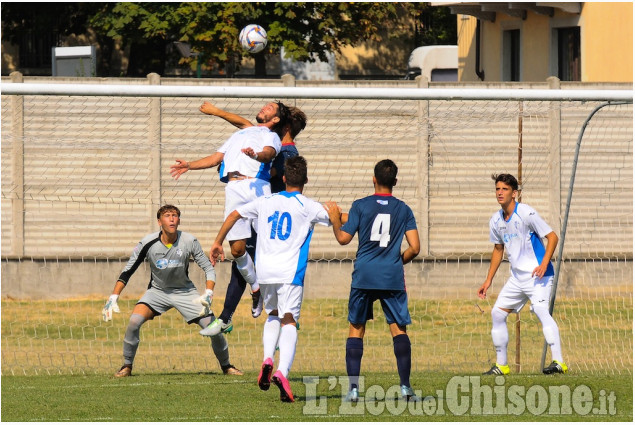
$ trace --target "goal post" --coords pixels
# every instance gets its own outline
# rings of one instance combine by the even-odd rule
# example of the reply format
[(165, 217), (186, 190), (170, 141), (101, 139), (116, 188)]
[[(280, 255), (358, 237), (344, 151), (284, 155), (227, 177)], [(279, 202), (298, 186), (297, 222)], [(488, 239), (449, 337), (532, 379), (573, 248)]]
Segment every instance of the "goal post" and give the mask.
[[(549, 313), (553, 315), (563, 255), (565, 242), (567, 233), (567, 227), (573, 194), (574, 190), (577, 167), (584, 134), (587, 127), (592, 118), (602, 109), (609, 106), (633, 104), (631, 102), (616, 100), (618, 101), (607, 102), (600, 104), (593, 109), (583, 123), (579, 133), (575, 147), (575, 151), (573, 159), (568, 189), (564, 215), (562, 220), (560, 236), (552, 289), (551, 292), (549, 307)], [(546, 339), (544, 342), (540, 365), (540, 368), (546, 367), (545, 362), (548, 345)]]
[[(632, 266), (633, 90), (610, 84), (599, 90), (569, 83), (566, 89), (501, 84), (464, 86), (415, 82), (292, 82), (287, 81), (163, 79), (156, 77), (142, 80), (79, 79), (70, 84), (44, 79), (0, 83), (2, 117), (1, 150), (2, 276), (2, 374), (111, 373), (119, 365), (127, 315), (147, 286), (148, 269), (140, 266), (123, 293), (115, 322), (100, 322), (100, 310), (135, 245), (145, 235), (156, 229), (156, 209), (163, 203), (177, 204), (182, 212), (182, 230), (195, 234), (206, 252), (223, 222), (225, 189), (214, 169), (188, 172), (175, 181), (168, 172), (175, 159), (195, 160), (211, 154), (236, 130), (222, 119), (201, 114), (198, 109), (204, 100), (252, 120), (264, 103), (277, 99), (301, 109), (308, 115), (308, 126), (296, 138), (298, 150), (308, 161), (309, 180), (304, 194), (321, 202), (335, 201), (347, 212), (355, 199), (371, 194), (374, 163), (389, 157), (400, 167), (394, 195), (411, 206), (421, 230), (421, 256), (404, 268), (413, 323), (407, 328), (413, 344), (413, 371), (483, 372), (493, 361), (490, 309), (509, 272), (501, 266), (486, 301), (477, 300), (476, 291), (486, 276), (492, 247), (488, 237), (488, 220), (497, 208), (490, 176), (494, 173), (522, 173), (523, 201), (536, 208), (556, 232), (566, 232), (568, 246), (555, 257), (559, 265), (558, 308), (554, 314), (561, 328), (563, 352), (571, 369), (599, 373), (632, 373)], [(296, 366), (299, 371), (321, 371), (326, 364), (343, 371), (347, 302), (357, 242), (341, 248), (329, 228), (316, 228), (311, 242)], [(198, 337), (198, 330), (183, 323), (178, 313), (169, 312), (143, 327), (136, 371), (186, 371), (217, 367), (207, 340)], [(244, 370), (258, 370), (262, 322), (252, 319), (246, 302), (241, 302), (234, 318), (234, 330), (228, 338), (232, 363)], [(376, 370), (395, 370), (383, 314), (378, 307), (367, 331), (364, 359)], [(543, 335), (533, 314), (523, 317), (522, 372), (537, 372)], [(214, 308), (221, 308), (230, 272), (228, 261), (218, 264)], [(606, 103), (587, 124), (580, 153), (576, 153), (577, 138), (589, 112)], [(200, 289), (205, 279), (195, 265), (189, 271)], [(578, 169), (575, 185), (566, 178), (575, 161)], [(574, 198), (565, 202), (570, 186), (574, 186)], [(31, 303), (34, 314), (25, 314), (25, 302)]]

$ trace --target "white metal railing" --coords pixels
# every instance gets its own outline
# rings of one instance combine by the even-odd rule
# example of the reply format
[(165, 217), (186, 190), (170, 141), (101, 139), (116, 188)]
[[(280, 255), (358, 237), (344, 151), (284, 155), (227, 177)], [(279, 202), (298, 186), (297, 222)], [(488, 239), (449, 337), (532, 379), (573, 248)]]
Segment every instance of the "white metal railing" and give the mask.
[(216, 97), (239, 98), (243, 97), (323, 99), (382, 99), (435, 100), (439, 99), (456, 100), (529, 100), (570, 101), (600, 100), (615, 101), (633, 101), (633, 90), (531, 89), (497, 89), (400, 88), (339, 88), (317, 87), (257, 87), (137, 85), (76, 84), (24, 83), (0, 83), (0, 93), (4, 95), (57, 95), (80, 96), (174, 97)]

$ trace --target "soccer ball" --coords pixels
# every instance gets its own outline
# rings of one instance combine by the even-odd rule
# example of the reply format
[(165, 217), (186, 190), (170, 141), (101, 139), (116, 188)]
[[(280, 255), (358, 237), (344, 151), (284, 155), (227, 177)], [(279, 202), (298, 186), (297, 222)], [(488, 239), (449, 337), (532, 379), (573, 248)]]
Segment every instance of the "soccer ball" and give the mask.
[(241, 44), (244, 49), (251, 53), (257, 53), (261, 51), (266, 47), (268, 39), (267, 38), (267, 34), (264, 28), (259, 25), (255, 24), (250, 24), (243, 28), (239, 36), (239, 40)]

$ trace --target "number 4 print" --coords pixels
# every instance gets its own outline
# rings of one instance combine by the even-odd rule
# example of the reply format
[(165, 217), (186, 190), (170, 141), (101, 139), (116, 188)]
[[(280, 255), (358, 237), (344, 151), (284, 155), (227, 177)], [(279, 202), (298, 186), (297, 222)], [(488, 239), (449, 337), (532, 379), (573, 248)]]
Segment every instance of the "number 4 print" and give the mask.
[(373, 241), (379, 241), (379, 247), (387, 247), (390, 240), (390, 214), (378, 214), (375, 219), (372, 226), (370, 240)]

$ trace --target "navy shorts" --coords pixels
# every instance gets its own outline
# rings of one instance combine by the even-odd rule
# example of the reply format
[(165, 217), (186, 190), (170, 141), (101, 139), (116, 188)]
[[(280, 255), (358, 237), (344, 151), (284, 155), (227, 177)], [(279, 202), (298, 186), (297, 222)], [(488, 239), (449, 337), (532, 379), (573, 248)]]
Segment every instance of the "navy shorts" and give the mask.
[(349, 308), (348, 321), (353, 324), (365, 324), (367, 320), (373, 320), (373, 302), (379, 299), (388, 324), (396, 323), (401, 326), (405, 326), (411, 324), (411, 320), (408, 308), (407, 294), (405, 290), (387, 290), (367, 289), (351, 288), (349, 300)]

